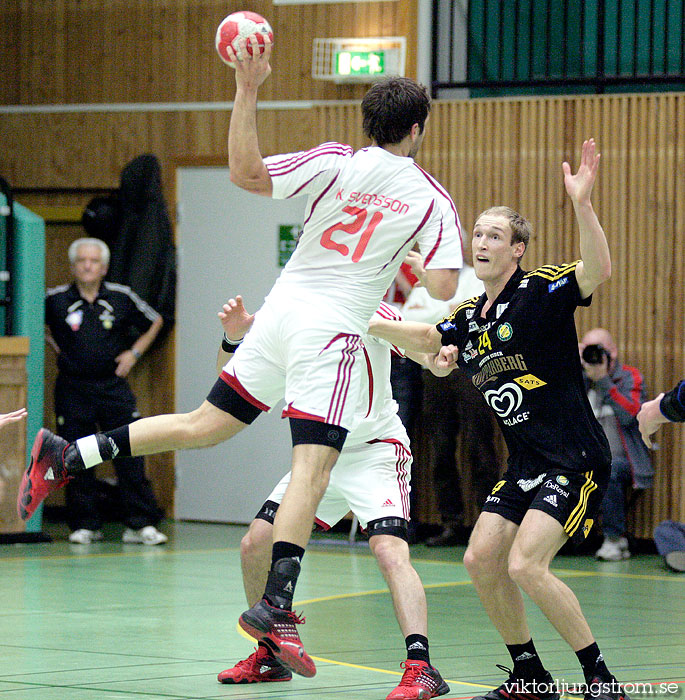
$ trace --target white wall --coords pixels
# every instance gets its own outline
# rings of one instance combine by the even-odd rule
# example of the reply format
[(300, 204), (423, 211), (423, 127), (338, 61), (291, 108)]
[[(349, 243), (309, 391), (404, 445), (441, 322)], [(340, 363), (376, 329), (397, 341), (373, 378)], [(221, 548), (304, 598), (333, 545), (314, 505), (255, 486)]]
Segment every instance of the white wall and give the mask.
[[(230, 183), (228, 168), (193, 167), (177, 170), (178, 224), (177, 230), (179, 263), (176, 338), (176, 411), (186, 412), (200, 405), (216, 380), (216, 357), (222, 333), (217, 313), (228, 297), (242, 294), (249, 311), (257, 310), (278, 275), (278, 224), (302, 225), (305, 199), (277, 201), (244, 192)], [(291, 446), (288, 422), (280, 418), (281, 404), (269, 414), (260, 416), (253, 425), (229, 441), (213, 448), (178, 452), (176, 462), (176, 517), (182, 519), (248, 523), (282, 475), (289, 470)]]

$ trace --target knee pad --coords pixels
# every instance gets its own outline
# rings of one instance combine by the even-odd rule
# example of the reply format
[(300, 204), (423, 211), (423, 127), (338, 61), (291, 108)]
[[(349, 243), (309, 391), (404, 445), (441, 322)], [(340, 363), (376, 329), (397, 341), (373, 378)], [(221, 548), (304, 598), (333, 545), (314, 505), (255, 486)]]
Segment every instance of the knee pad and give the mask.
[(300, 444), (315, 444), (328, 446), (333, 448), (340, 452), (343, 447), (348, 431), (342, 427), (314, 420), (298, 418), (290, 418), (290, 424), (293, 447)]
[(375, 535), (389, 535), (397, 537), (408, 542), (408, 522), (406, 519), (397, 517), (390, 517), (373, 520), (368, 522), (366, 530), (369, 538)]

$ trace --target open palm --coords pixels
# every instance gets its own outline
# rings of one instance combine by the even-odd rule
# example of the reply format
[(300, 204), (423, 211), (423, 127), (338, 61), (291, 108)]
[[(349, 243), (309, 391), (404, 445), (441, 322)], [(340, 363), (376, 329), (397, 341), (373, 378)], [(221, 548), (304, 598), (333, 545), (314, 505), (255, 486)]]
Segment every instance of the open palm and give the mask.
[(564, 176), (564, 181), (567, 192), (571, 199), (578, 202), (585, 202), (589, 201), (592, 190), (596, 177), (600, 158), (600, 154), (596, 152), (596, 143), (592, 138), (583, 142), (581, 160), (577, 173), (573, 175), (569, 163), (565, 162), (562, 165)]

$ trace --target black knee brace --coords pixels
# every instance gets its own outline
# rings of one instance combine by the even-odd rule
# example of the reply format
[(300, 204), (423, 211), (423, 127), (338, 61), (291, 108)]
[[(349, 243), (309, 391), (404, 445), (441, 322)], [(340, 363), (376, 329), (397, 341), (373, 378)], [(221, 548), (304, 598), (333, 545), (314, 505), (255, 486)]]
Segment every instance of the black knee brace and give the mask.
[(293, 447), (300, 444), (315, 444), (328, 446), (340, 451), (342, 450), (348, 431), (342, 427), (309, 419), (295, 418), (290, 418), (290, 422), (292, 441)]
[(251, 403), (244, 398), (234, 389), (219, 377), (215, 383), (207, 397), (207, 401), (221, 410), (233, 416), (242, 422), (249, 425), (262, 413), (262, 410)]
[(369, 538), (375, 535), (389, 535), (397, 537), (408, 542), (408, 522), (406, 519), (397, 517), (390, 517), (373, 520), (369, 522), (366, 529)]
[(267, 500), (263, 505), (258, 513), (256, 514), (255, 519), (261, 519), (266, 521), (273, 525), (275, 518), (276, 511), (278, 510), (279, 504), (273, 501)]

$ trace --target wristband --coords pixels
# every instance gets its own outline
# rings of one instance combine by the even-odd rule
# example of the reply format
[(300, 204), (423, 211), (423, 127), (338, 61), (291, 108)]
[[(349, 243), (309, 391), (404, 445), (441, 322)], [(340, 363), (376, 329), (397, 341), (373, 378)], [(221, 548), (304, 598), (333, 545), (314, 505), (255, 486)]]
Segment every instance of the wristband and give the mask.
[(241, 344), (244, 338), (235, 341), (228, 338), (224, 332), (221, 344), (222, 350), (226, 352), (231, 353), (235, 352), (236, 348)]
[(131, 348), (131, 351), (133, 355), (136, 360), (139, 360), (142, 354), (137, 349), (133, 348)]

